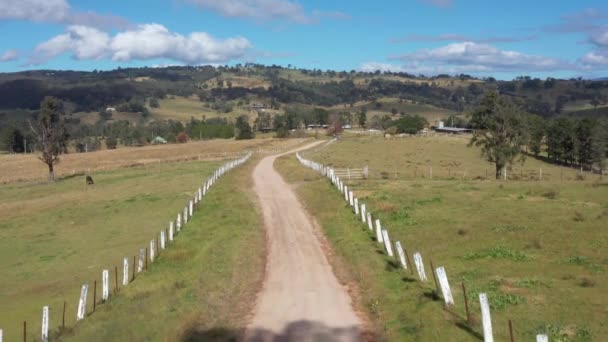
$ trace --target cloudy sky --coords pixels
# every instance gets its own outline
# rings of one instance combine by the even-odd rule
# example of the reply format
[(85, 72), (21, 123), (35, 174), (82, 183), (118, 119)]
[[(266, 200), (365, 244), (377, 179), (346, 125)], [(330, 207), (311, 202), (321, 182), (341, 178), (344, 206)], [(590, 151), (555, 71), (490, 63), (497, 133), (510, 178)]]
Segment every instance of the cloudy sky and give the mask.
[(70, 69), (85, 70), (164, 65), (234, 64), (246, 62), (338, 70), (389, 70), (431, 75), (441, 73), (464, 73), (508, 79), (521, 75), (565, 77), (578, 76), (595, 78), (608, 76), (608, 2), (604, 0), (556, 1), (541, 0), (509, 1), (465, 0), (389, 0), (375, 1), (341, 0), (114, 0), (0, 0), (0, 73), (32, 69)]

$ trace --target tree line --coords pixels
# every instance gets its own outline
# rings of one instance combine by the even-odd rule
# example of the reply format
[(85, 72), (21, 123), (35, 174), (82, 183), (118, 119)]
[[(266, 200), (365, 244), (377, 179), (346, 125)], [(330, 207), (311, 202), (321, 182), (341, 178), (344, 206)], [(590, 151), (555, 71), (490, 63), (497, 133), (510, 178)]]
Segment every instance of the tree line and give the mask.
[(570, 166), (575, 166), (602, 172), (605, 168), (608, 155), (608, 121), (594, 118), (576, 118), (563, 116), (550, 119), (528, 113), (522, 103), (511, 97), (505, 96), (495, 92), (488, 92), (482, 99), (477, 107), (469, 116), (469, 126), (475, 129), (470, 145), (479, 146), (486, 159), (496, 165), (496, 179), (504, 176), (508, 166), (519, 160), (523, 160), (527, 154), (546, 159), (552, 162)]

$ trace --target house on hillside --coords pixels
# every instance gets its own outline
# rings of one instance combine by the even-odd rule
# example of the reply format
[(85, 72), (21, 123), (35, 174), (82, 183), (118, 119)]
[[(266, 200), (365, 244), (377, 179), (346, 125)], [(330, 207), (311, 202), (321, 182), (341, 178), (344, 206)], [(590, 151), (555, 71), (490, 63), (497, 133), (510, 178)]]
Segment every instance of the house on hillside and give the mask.
[(253, 111), (254, 110), (266, 109), (268, 107), (265, 104), (261, 103), (255, 103), (250, 106), (250, 107)]
[(450, 127), (445, 126), (443, 121), (439, 121), (438, 126), (434, 127), (431, 127), (433, 130), (439, 133), (456, 134), (462, 134), (473, 133), (473, 130), (468, 128)]

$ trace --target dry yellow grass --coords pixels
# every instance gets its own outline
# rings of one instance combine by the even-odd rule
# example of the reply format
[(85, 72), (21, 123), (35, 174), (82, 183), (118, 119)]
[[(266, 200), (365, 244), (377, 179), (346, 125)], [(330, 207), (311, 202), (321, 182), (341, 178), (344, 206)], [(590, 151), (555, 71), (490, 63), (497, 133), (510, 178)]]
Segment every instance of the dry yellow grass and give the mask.
[[(138, 147), (130, 147), (87, 153), (74, 153), (61, 156), (60, 162), (55, 169), (56, 177), (62, 177), (85, 172), (105, 171), (118, 168), (189, 160), (211, 160), (221, 158), (232, 157), (232, 154), (238, 154), (245, 150), (267, 150), (282, 149), (297, 145), (303, 141), (302, 139), (285, 140), (271, 139), (256, 139), (239, 141), (227, 140), (217, 140), (190, 142), (186, 144), (175, 144)], [(48, 169), (38, 158), (38, 154), (20, 155), (10, 155), (0, 155), (0, 184), (22, 181), (45, 180), (48, 175)]]

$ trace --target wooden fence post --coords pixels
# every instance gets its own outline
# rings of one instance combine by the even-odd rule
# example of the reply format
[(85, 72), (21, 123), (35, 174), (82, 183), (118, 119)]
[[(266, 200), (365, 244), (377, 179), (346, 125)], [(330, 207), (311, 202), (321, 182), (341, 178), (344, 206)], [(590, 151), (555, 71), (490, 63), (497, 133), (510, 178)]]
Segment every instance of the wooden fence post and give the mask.
[(510, 337), (510, 342), (514, 342), (514, 337), (513, 332), (512, 321), (510, 320), (508, 321)]
[(93, 302), (93, 312), (95, 312), (96, 306), (96, 279), (94, 282)]
[(66, 304), (67, 304), (65, 300), (64, 301), (62, 317), (62, 330), (66, 329), (65, 328), (65, 318), (66, 308)]
[(470, 314), (466, 289), (464, 282), (462, 282), (462, 287), (464, 300), (466, 313), (467, 321), (468, 325), (471, 326), (472, 324), (471, 316)]
[(410, 272), (413, 276), (414, 272), (414, 269), (416, 266), (412, 264), (408, 253), (406, 248), (404, 246), (404, 251), (406, 258), (406, 260), (410, 270)]
[(435, 290), (438, 297), (439, 297), (440, 290), (439, 287), (437, 279), (435, 272), (435, 268), (432, 260), (430, 260), (431, 269), (435, 285), (436, 289), (437, 290)]
[(115, 267), (115, 293), (119, 292), (118, 291), (118, 270), (116, 265)]
[(134, 256), (133, 259), (132, 280), (131, 280), (132, 282), (135, 278), (136, 261), (136, 256)]
[(26, 342), (27, 340), (27, 326), (26, 321), (23, 321), (23, 341)]
[(145, 269), (147, 272), (148, 268), (148, 249), (146, 246), (145, 251)]

